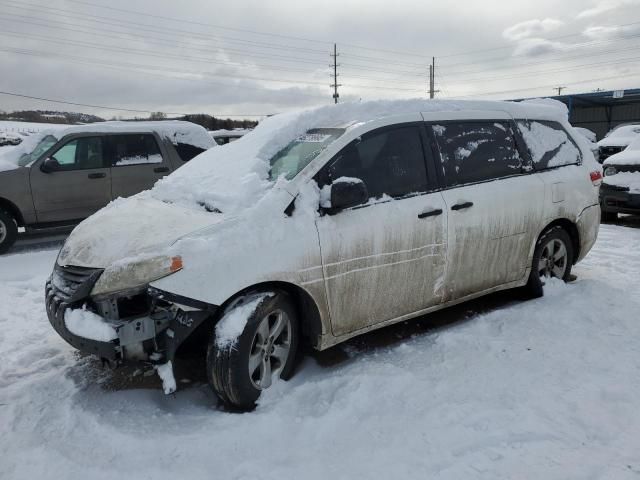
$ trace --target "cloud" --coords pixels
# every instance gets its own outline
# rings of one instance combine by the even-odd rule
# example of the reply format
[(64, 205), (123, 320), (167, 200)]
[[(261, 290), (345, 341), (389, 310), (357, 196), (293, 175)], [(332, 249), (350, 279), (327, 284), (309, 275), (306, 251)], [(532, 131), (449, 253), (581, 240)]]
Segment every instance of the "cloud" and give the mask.
[(564, 22), (560, 20), (551, 18), (546, 18), (544, 19), (534, 19), (518, 23), (508, 28), (503, 31), (503, 37), (508, 40), (516, 41), (558, 29), (564, 25)]
[(587, 28), (583, 31), (583, 35), (591, 39), (598, 40), (622, 37), (629, 35), (640, 34), (640, 25), (615, 26), (592, 26)]
[(526, 56), (533, 57), (543, 55), (549, 53), (561, 51), (565, 51), (569, 48), (567, 45), (562, 43), (540, 38), (528, 38), (519, 41), (513, 52), (514, 56)]
[(603, 0), (596, 3), (594, 7), (584, 10), (577, 14), (577, 18), (590, 18), (595, 17), (609, 11), (614, 10), (625, 7), (632, 6), (640, 5), (640, 0)]

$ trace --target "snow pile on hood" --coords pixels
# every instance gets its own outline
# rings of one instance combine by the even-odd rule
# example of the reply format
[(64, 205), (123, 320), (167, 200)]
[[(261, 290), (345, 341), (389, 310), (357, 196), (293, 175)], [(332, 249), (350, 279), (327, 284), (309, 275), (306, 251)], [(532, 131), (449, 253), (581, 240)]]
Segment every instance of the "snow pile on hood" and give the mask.
[(188, 211), (170, 204), (143, 198), (139, 195), (126, 199), (118, 199), (82, 222), (71, 233), (60, 252), (58, 263), (62, 265), (72, 265), (90, 267), (106, 267), (133, 254), (138, 255), (148, 252), (157, 252), (160, 247), (165, 247), (181, 236), (220, 221), (220, 216), (215, 216), (203, 211)]
[(566, 107), (558, 101), (533, 100), (518, 103), (512, 102), (482, 101), (443, 101), (415, 99), (411, 100), (385, 100), (331, 105), (297, 112), (278, 115), (266, 119), (244, 137), (219, 149), (213, 149), (203, 153), (174, 173), (158, 182), (150, 193), (154, 198), (198, 209), (206, 208), (210, 210), (233, 214), (255, 204), (273, 184), (269, 179), (270, 159), (293, 140), (313, 128), (347, 127), (398, 114), (426, 112), (469, 110), (496, 111), (505, 111), (518, 118), (541, 115), (561, 121), (566, 121)]
[(624, 187), (628, 188), (630, 193), (640, 194), (640, 172), (620, 172), (614, 175), (604, 177), (603, 183), (609, 185), (617, 187)]
[(636, 165), (640, 166), (640, 135), (638, 135), (629, 145), (625, 150), (609, 157), (604, 161), (603, 165), (607, 166), (610, 165)]
[(628, 125), (619, 127), (612, 131), (603, 139), (598, 142), (598, 146), (604, 147), (611, 146), (627, 146), (637, 138), (640, 136), (640, 125)]

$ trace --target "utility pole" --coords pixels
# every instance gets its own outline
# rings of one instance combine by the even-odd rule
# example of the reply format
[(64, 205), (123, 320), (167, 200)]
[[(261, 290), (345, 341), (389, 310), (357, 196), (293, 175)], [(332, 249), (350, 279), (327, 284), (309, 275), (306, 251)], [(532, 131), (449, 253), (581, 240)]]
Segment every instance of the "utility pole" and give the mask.
[(338, 77), (337, 70), (338, 65), (337, 62), (337, 58), (339, 54), (337, 52), (337, 46), (334, 42), (333, 54), (330, 54), (331, 57), (333, 57), (333, 78), (334, 82), (329, 86), (334, 89), (333, 95), (334, 103), (337, 104), (339, 96), (338, 92), (338, 88), (342, 84), (338, 84), (337, 77)]
[(433, 99), (435, 95), (435, 93), (439, 92), (439, 90), (435, 90), (435, 57), (432, 57), (432, 62), (430, 66), (429, 67), (429, 99)]
[(556, 87), (558, 91), (558, 96), (560, 96), (562, 91), (563, 90), (567, 88), (564, 86), (559, 86), (557, 87)]

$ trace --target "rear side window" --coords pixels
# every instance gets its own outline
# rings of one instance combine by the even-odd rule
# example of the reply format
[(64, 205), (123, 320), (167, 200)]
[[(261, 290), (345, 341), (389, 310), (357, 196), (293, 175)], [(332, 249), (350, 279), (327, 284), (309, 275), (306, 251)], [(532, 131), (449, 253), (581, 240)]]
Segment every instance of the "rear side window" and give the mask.
[(162, 163), (163, 159), (156, 141), (153, 135), (149, 134), (128, 134), (126, 135), (114, 135), (109, 137), (111, 145), (112, 157), (112, 166), (121, 166), (147, 164)]
[(446, 185), (451, 186), (494, 179), (521, 173), (523, 162), (516, 145), (516, 141), (508, 122), (453, 122), (444, 124), (437, 124), (432, 126), (434, 134), (440, 153), (440, 162)]
[(371, 132), (363, 136), (361, 140), (353, 142), (343, 149), (319, 174), (318, 181), (320, 187), (330, 184), (339, 177), (358, 178), (364, 182), (368, 190), (370, 198), (379, 198), (385, 195), (392, 197), (400, 197), (427, 190), (427, 179), (423, 148), (419, 128), (415, 126), (407, 126)]
[(562, 126), (558, 122), (542, 121), (518, 120), (517, 125), (524, 139), (531, 156), (535, 170), (539, 170), (567, 165), (579, 164), (581, 160), (580, 150)]
[(181, 160), (185, 162), (190, 160), (206, 150), (189, 144), (181, 143), (177, 143), (174, 147), (179, 156)]

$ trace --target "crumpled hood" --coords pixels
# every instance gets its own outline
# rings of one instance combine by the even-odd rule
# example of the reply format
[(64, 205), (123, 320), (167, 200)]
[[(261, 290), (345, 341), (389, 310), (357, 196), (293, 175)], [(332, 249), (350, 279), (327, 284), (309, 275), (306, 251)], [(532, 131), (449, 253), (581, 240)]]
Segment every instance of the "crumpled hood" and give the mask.
[(78, 225), (68, 238), (60, 252), (58, 259), (59, 265), (70, 265), (95, 268), (105, 268), (115, 262), (128, 258), (150, 253), (160, 253), (182, 236), (200, 229), (221, 222), (225, 215), (193, 210), (157, 200), (143, 194), (130, 198), (116, 200)]

